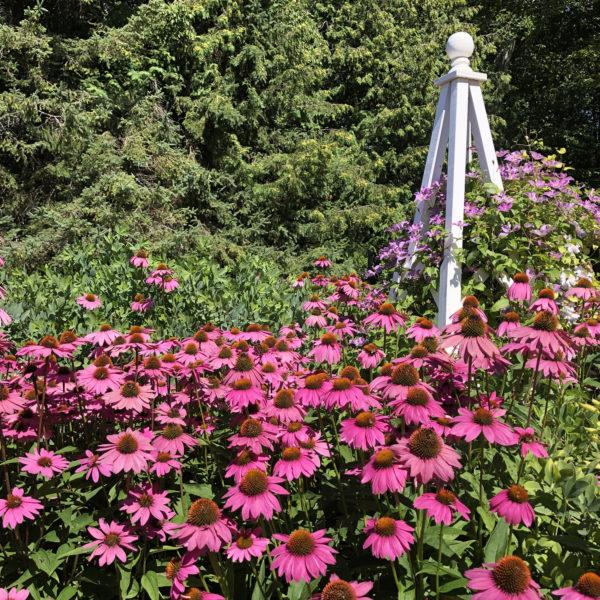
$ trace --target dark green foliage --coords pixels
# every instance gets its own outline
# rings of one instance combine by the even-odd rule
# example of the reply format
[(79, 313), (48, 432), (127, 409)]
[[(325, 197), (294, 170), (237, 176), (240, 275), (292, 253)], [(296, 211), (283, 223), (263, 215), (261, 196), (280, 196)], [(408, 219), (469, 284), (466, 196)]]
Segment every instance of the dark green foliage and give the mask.
[(295, 252), (298, 267), (326, 247), (332, 256), (364, 267), (367, 251), (380, 247), (382, 227), (401, 218), (421, 171), (437, 93), (430, 82), (448, 67), (442, 49), (446, 37), (473, 13), (463, 2), (406, 2), (320, 4), (299, 0), (284, 3), (156, 0), (143, 4), (130, 4), (127, 18), (108, 3), (87, 2), (77, 24), (62, 26), (51, 9), (35, 8), (8, 11), (9, 24), (0, 28), (0, 43), (5, 58), (0, 72), (0, 118), (4, 124), (0, 152), (0, 186), (5, 208), (1, 229), (9, 242), (7, 254), (13, 264), (40, 265), (66, 245), (122, 224), (133, 243), (141, 237), (154, 249), (173, 254), (192, 250), (196, 239), (215, 236), (221, 257), (235, 257), (257, 247), (271, 246), (281, 262)]
[(486, 67), (490, 77), (498, 86), (497, 94), (490, 96), (489, 106), (503, 116), (506, 125), (495, 129), (501, 147), (512, 147), (516, 143), (523, 144), (526, 136), (542, 139), (548, 148), (567, 147), (567, 159), (576, 169), (576, 177), (596, 187), (600, 184), (600, 4), (597, 0), (510, 0), (499, 3), (492, 0), (483, 0), (481, 9), (475, 18), (481, 34), (496, 45), (496, 52), (489, 55)]
[(596, 184), (598, 157), (598, 13), (590, 0), (541, 3), (516, 0), (498, 5), (486, 0), (406, 0), (317, 2), (301, 0), (278, 3), (255, 0), (156, 0), (16, 2), (12, 0), (0, 7), (0, 173), (0, 232), (9, 243), (3, 249), (10, 264), (36, 268), (76, 241), (91, 240), (120, 224), (133, 246), (141, 242), (164, 255), (179, 255), (208, 240), (212, 254), (222, 262), (269, 248), (269, 255), (287, 268), (304, 267), (325, 249), (336, 260), (359, 270), (366, 266), (366, 255), (383, 245), (382, 229), (412, 213), (411, 197), (421, 178), (437, 96), (431, 82), (449, 68), (443, 45), (450, 32), (464, 28), (475, 35), (477, 46), (472, 66), (491, 72), (484, 89), (499, 148), (519, 143), (534, 129), (548, 145), (567, 146), (578, 177)]

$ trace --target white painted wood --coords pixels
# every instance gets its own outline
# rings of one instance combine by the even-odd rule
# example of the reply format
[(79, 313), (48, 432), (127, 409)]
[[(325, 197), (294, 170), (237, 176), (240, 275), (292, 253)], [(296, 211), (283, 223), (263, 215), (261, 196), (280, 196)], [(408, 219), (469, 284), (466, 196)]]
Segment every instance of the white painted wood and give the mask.
[[(440, 178), (448, 145), (448, 173), (446, 199), (446, 228), (448, 235), (445, 246), (436, 301), (438, 308), (437, 323), (442, 326), (450, 322), (450, 316), (460, 308), (462, 298), (461, 285), (462, 269), (456, 258), (456, 253), (462, 246), (462, 222), (464, 218), (464, 201), (466, 166), (471, 159), (469, 148), (474, 140), (484, 180), (493, 182), (502, 190), (502, 184), (480, 85), (487, 78), (487, 74), (474, 72), (469, 65), (469, 59), (475, 47), (471, 36), (463, 31), (451, 35), (446, 45), (446, 52), (452, 61), (451, 70), (433, 83), (441, 89), (421, 187), (429, 187)], [(428, 227), (431, 204), (422, 202), (417, 206), (414, 223), (422, 223), (424, 233)], [(408, 257), (404, 265), (406, 269), (419, 268), (414, 256), (415, 245), (411, 244)]]
[(469, 104), (470, 118), (471, 123), (482, 174), (484, 180), (490, 181), (498, 186), (502, 190), (503, 186), (499, 171), (498, 162), (494, 147), (481, 89), (478, 84), (470, 84)]
[(446, 201), (446, 229), (449, 234), (445, 242), (444, 255), (440, 271), (438, 315), (438, 323), (443, 324), (449, 323), (450, 315), (460, 308), (462, 296), (461, 291), (461, 267), (456, 258), (456, 251), (462, 248), (462, 221), (464, 217), (464, 200), (467, 146), (469, 82), (465, 80), (459, 79), (451, 86), (450, 95), (450, 123), (448, 154), (448, 171)]

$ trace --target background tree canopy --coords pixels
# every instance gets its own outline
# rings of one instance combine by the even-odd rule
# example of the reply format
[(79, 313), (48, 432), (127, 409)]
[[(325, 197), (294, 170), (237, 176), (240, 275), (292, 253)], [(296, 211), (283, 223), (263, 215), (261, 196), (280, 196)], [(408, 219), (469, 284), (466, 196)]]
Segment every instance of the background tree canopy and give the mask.
[(192, 253), (200, 246), (221, 262), (258, 252), (289, 268), (298, 268), (325, 250), (336, 261), (364, 269), (368, 253), (383, 245), (383, 229), (412, 211), (411, 199), (421, 177), (437, 96), (432, 81), (449, 69), (443, 46), (449, 34), (461, 28), (477, 39), (473, 66), (490, 73), (484, 90), (498, 149), (527, 143), (527, 138), (540, 138), (548, 146), (566, 146), (577, 178), (600, 185), (600, 5), (592, 0), (509, 0), (501, 6), (490, 0), (331, 0), (242, 0), (118, 1), (88, 0), (6, 1), (0, 11), (0, 132), (0, 233), (5, 239), (4, 255), (12, 264), (32, 270), (50, 261), (58, 265), (63, 247), (102, 239), (109, 230), (118, 231), (131, 244), (168, 256)]

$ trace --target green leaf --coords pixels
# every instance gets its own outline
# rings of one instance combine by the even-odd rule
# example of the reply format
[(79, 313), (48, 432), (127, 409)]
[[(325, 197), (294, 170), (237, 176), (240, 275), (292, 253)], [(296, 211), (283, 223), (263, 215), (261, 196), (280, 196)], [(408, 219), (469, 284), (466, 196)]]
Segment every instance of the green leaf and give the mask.
[(508, 524), (505, 519), (500, 519), (497, 523), (485, 547), (484, 556), (484, 562), (489, 563), (495, 563), (500, 558), (505, 555), (510, 530)]
[(159, 600), (160, 594), (158, 587), (158, 581), (157, 574), (153, 571), (148, 571), (141, 577), (141, 584), (143, 588), (148, 594), (151, 600)]
[(69, 600), (74, 597), (77, 593), (77, 588), (71, 586), (67, 588), (64, 588), (61, 592), (57, 597), (56, 600)]

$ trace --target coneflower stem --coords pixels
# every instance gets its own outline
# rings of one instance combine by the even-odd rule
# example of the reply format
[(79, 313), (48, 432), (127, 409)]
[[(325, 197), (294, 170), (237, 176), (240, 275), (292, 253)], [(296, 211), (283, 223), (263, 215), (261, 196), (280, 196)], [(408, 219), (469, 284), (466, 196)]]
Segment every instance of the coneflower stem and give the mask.
[(304, 494), (303, 478), (301, 474), (300, 477), (298, 481), (300, 497), (301, 499), (301, 503), (308, 523), (310, 524), (310, 519), (307, 506), (306, 500)]
[(511, 412), (518, 393), (524, 372), (529, 353), (529, 351), (526, 351), (523, 360), (523, 364), (520, 370), (517, 382), (513, 389), (512, 399), (506, 414), (505, 419), (509, 419), (508, 418)]
[(225, 598), (230, 598), (227, 584), (224, 578), (219, 562), (218, 558), (215, 552), (209, 552), (209, 558), (214, 571), (218, 579), (220, 587), (222, 591)]
[(540, 440), (542, 440), (546, 424), (550, 396), (552, 379), (549, 376), (548, 382), (546, 393), (546, 400), (544, 412), (541, 429), (540, 434)]
[(469, 356), (468, 361), (468, 378), (467, 385), (468, 405), (468, 409), (471, 410), (471, 385), (472, 363), (472, 358), (473, 357)]
[(538, 351), (538, 355), (534, 372), (533, 376), (531, 393), (529, 410), (527, 419), (526, 428), (530, 426), (531, 419), (534, 401), (535, 399), (535, 393), (537, 381), (538, 372), (541, 358), (541, 353), (542, 352)]
[(268, 600), (268, 598), (266, 594), (261, 581), (260, 582), (259, 574), (254, 563), (254, 559), (250, 561), (252, 571), (260, 590), (263, 600)]
[(402, 590), (400, 584), (398, 577), (398, 576), (395, 565), (395, 560), (390, 560), (390, 565), (394, 580), (397, 588), (398, 594), (398, 599), (399, 597), (400, 599)]
[(182, 515), (186, 516), (185, 515), (185, 506), (184, 497), (183, 480), (182, 471), (180, 468), (179, 473), (179, 479), (180, 495), (181, 503)]
[(0, 449), (5, 482), (7, 490), (7, 495), (11, 493), (12, 488), (11, 488), (7, 462), (6, 446), (1, 424), (0, 425)]
[(440, 526), (439, 543), (438, 548), (437, 563), (435, 579), (436, 599), (439, 600), (440, 596), (439, 581), (439, 574), (441, 562), (442, 555), (443, 533), (444, 527), (444, 523), (441, 521)]

